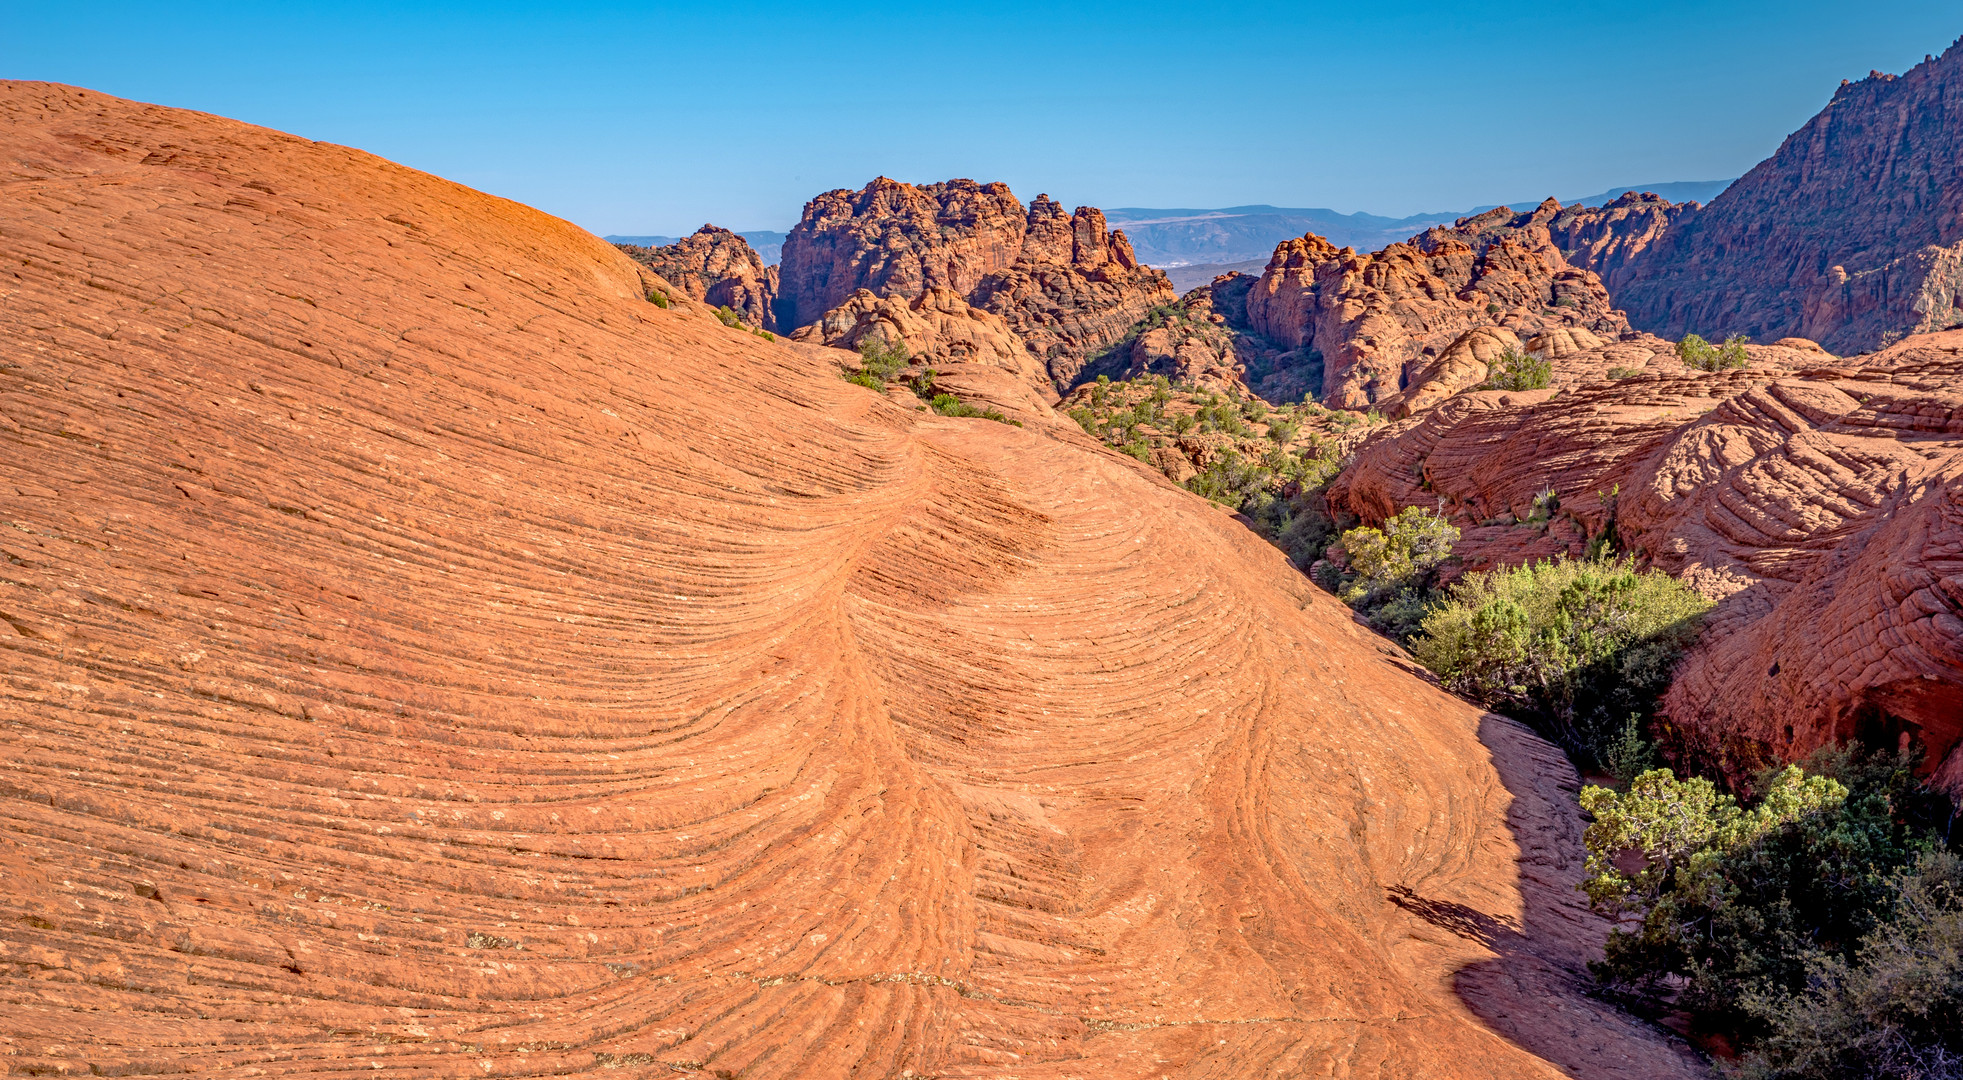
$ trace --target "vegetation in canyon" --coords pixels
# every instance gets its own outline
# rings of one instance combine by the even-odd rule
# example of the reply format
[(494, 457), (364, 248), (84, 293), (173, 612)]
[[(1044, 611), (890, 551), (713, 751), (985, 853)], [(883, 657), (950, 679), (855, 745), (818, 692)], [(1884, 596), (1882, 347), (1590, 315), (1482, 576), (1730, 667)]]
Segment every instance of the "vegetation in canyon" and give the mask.
[(1595, 560), (1562, 558), (1464, 575), (1445, 600), (1423, 617), (1420, 634), (1412, 640), (1413, 653), (1457, 693), (1533, 725), (1568, 751), (1579, 765), (1611, 770), (1641, 756), (1626, 748), (1630, 723), (1645, 720), (1668, 683), (1678, 657), (1695, 641), (1700, 617), (1712, 605), (1673, 577), (1660, 571), (1639, 569), (1630, 557), (1611, 557)]
[(1061, 408), (1089, 434), (1115, 449), (1154, 467), (1190, 491), (1245, 516), (1256, 533), (1283, 550), (1304, 571), (1322, 556), (1338, 531), (1321, 498), (1326, 487), (1343, 466), (1345, 449), (1383, 418), (1325, 409), (1313, 403), (1274, 405), (1234, 388), (1218, 390), (1157, 376), (1115, 381), (1103, 376), (1076, 389)]
[(1624, 792), (1589, 786), (1581, 797), (1593, 820), (1586, 833), (1590, 876), (1584, 887), (1600, 911), (1623, 919), (1595, 970), (1605, 987), (1641, 1011), (1683, 1018), (1694, 1032), (1743, 1052), (1736, 1071), (1755, 1080), (1837, 1080), (1953, 1077), (1963, 1062), (1963, 863), (1944, 845), (1949, 805), (1916, 777), (1914, 753), (1835, 750), (1761, 774), (1749, 809), (1706, 778), (1678, 778), (1667, 768), (1644, 772)]

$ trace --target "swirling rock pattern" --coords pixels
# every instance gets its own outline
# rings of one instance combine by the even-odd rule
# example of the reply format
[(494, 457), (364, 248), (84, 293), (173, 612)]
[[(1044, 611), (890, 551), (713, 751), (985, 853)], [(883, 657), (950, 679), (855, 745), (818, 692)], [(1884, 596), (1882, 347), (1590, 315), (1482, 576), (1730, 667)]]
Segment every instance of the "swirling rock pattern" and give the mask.
[(1638, 377), (1556, 391), (1464, 393), (1372, 437), (1332, 488), (1331, 503), (1373, 522), (1409, 505), (1442, 505), (1465, 528), (1461, 550), (1474, 568), (1566, 553), (1579, 556), (1591, 539), (1605, 538), (1686, 579), (1718, 604), (1663, 704), (1680, 747), (1744, 780), (1768, 761), (1797, 759), (1824, 745), (1856, 739), (1925, 747), (1927, 765), (1953, 790), (1963, 791), (1963, 522), (1958, 502), (1963, 463), (1963, 332), (1915, 337), (1881, 354), (1842, 361), (1801, 340), (1751, 348), (1752, 368), (1724, 373), (1695, 373), (1661, 355)]
[(48, 84), (0, 83), (0, 659), (0, 1056), (15, 1075), (1224, 1077), (1309, 1075), (1670, 1077), (1698, 1072), (1677, 1050), (1577, 990), (1579, 965), (1604, 931), (1580, 906), (1575, 776), (1544, 743), (1443, 694), (1232, 520), (1085, 437), (919, 413), (842, 381), (820, 350), (720, 326), (696, 305), (656, 308), (627, 257), (562, 221), (344, 148)]

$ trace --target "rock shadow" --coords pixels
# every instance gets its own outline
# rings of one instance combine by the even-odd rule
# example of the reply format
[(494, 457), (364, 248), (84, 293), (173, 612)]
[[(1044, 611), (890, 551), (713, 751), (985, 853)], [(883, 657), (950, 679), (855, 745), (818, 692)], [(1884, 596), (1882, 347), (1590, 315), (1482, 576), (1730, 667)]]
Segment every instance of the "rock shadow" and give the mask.
[(1518, 845), (1519, 887), (1525, 906), (1519, 922), (1398, 886), (1388, 890), (1387, 900), (1429, 924), (1490, 949), (1497, 957), (1463, 967), (1454, 975), (1454, 989), (1464, 1004), (1494, 1031), (1578, 1080), (1654, 1080), (1710, 1077), (1712, 1073), (1695, 1052), (1674, 1037), (1593, 996), (1587, 962), (1598, 956), (1609, 925), (1592, 912), (1576, 887), (1584, 876), (1583, 822), (1577, 799), (1581, 779), (1561, 750), (1517, 722), (1488, 713), (1478, 733), (1511, 796), (1507, 823)]

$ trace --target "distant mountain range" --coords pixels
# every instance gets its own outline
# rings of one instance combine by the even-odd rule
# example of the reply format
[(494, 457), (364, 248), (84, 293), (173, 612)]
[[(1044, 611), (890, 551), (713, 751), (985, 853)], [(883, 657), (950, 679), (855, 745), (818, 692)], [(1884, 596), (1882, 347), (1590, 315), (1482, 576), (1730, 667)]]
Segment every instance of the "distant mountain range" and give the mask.
[[(1142, 262), (1166, 269), (1199, 264), (1212, 266), (1267, 259), (1277, 243), (1314, 231), (1336, 244), (1370, 251), (1411, 237), (1422, 230), (1503, 205), (1525, 210), (1543, 201), (1540, 197), (1504, 204), (1491, 204), (1463, 210), (1391, 218), (1365, 213), (1345, 214), (1323, 208), (1285, 208), (1263, 205), (1208, 209), (1120, 208), (1105, 211), (1108, 222), (1125, 230)], [(1672, 201), (1707, 201), (1727, 187), (1731, 180), (1656, 183), (1622, 186), (1594, 195), (1561, 199), (1564, 204), (1602, 205), (1630, 190), (1652, 192)]]
[[(1258, 271), (1278, 243), (1313, 231), (1338, 244), (1371, 251), (1407, 239), (1428, 228), (1501, 205), (1493, 204), (1462, 210), (1394, 218), (1364, 213), (1343, 214), (1326, 208), (1288, 208), (1260, 205), (1209, 209), (1124, 207), (1105, 211), (1109, 225), (1125, 230), (1141, 262), (1167, 270), (1176, 288), (1184, 290), (1230, 270)], [(1669, 182), (1618, 186), (1601, 193), (1562, 200), (1564, 204), (1602, 205), (1630, 190), (1652, 192), (1672, 201), (1709, 201), (1730, 184), (1730, 180)], [(767, 264), (778, 263), (786, 232), (758, 230), (740, 232)], [(674, 243), (677, 237), (608, 235), (610, 242), (656, 247)], [(1539, 197), (1505, 204), (1523, 210), (1542, 201)]]

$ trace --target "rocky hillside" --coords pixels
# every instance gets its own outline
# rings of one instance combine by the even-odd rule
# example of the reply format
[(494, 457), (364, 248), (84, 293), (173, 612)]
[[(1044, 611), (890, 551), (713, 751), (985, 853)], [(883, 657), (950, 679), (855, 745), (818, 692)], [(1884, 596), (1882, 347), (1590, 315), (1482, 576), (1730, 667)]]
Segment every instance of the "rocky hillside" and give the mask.
[(1582, 909), (1575, 774), (1545, 742), (1445, 695), (1231, 518), (1080, 432), (944, 417), (842, 381), (828, 352), (722, 325), (694, 300), (647, 301), (657, 276), (566, 222), (341, 147), (59, 86), (0, 82), (0, 668), (0, 1052), (18, 1075), (499, 1076), (1121, 1076), (1680, 1077), (1697, 1073), (1668, 1043), (1579, 989), (1605, 927)]
[(1811, 338), (1838, 354), (1875, 349), (1909, 334), (1947, 328), (1963, 321), (1957, 302), (1963, 290), (1963, 157), (1953, 133), (1963, 127), (1963, 50), (1953, 49), (1896, 77), (1876, 72), (1863, 81), (1843, 84), (1822, 111), (1692, 220), (1671, 231), (1659, 248), (1614, 293), (1638, 326), (1661, 333), (1747, 334), (1763, 341), (1793, 335)]
[[(1596, 272), (1571, 262), (1562, 243), (1608, 261), (1637, 243), (1638, 226), (1607, 222), (1608, 210), (1566, 211), (1551, 198), (1533, 211), (1520, 215), (1503, 208), (1432, 230), (1369, 255), (1338, 247), (1313, 234), (1279, 245), (1261, 277), (1246, 295), (1246, 313), (1252, 330), (1281, 349), (1299, 351), (1306, 363), (1320, 363), (1319, 401), (1332, 407), (1363, 409), (1399, 393), (1454, 342), (1476, 327), (1500, 327), (1517, 336), (1531, 336), (1569, 327), (1614, 337), (1629, 328)], [(1560, 242), (1553, 230), (1562, 221)]]
[(1915, 337), (1884, 353), (1842, 362), (1802, 340), (1749, 348), (1750, 366), (1730, 372), (1697, 372), (1662, 354), (1620, 376), (1557, 390), (1470, 392), (1372, 435), (1330, 490), (1330, 505), (1375, 524), (1405, 506), (1440, 507), (1464, 531), (1459, 550), (1470, 566), (1512, 565), (1561, 553), (1580, 555), (1598, 539), (1676, 574), (1718, 604), (1664, 703), (1670, 742), (1742, 780), (1766, 762), (1799, 759), (1818, 747), (1854, 739), (1921, 744), (1928, 764), (1952, 791), (1963, 792), (1963, 446), (1963, 333)]
[(712, 225), (705, 225), (694, 234), (670, 245), (650, 248), (627, 244), (618, 245), (627, 255), (679, 287), (690, 298), (714, 307), (729, 307), (746, 326), (771, 331), (778, 329), (774, 307), (778, 290), (778, 266), (768, 266), (741, 235)]

